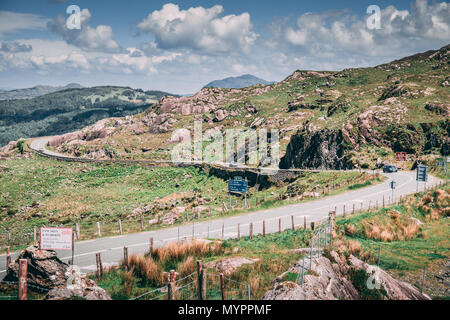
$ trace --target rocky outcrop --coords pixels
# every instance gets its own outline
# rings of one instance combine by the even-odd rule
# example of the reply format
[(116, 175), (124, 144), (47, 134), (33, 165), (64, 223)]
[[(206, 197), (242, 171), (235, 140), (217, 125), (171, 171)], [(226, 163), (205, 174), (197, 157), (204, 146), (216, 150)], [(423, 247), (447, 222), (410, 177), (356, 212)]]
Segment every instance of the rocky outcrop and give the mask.
[[(289, 281), (283, 282), (283, 275), (276, 278), (273, 282), (273, 289), (265, 293), (262, 300), (349, 300), (372, 299), (397, 300), (430, 300), (430, 297), (421, 293), (418, 289), (407, 283), (394, 278), (377, 266), (371, 266), (352, 255), (347, 259), (333, 250), (328, 258), (323, 256), (312, 260), (312, 266), (305, 271), (303, 284), (300, 285)], [(301, 273), (302, 261), (298, 261), (287, 272)]]
[(18, 145), (18, 141), (11, 141), (5, 146), (1, 148), (0, 149), (0, 157), (8, 157), (15, 153), (15, 149), (16, 149)]
[(231, 274), (239, 268), (244, 265), (248, 264), (252, 264), (260, 260), (258, 259), (250, 259), (242, 257), (231, 257), (218, 261), (214, 261), (210, 262), (205, 265), (208, 268), (214, 268), (218, 271), (226, 275), (230, 275)]
[(348, 159), (346, 155), (346, 142), (342, 130), (323, 129), (312, 133), (307, 125), (302, 130), (293, 135), (287, 147), (285, 156), (280, 160), (280, 168), (308, 168), (331, 169), (345, 169), (352, 168), (352, 164)]
[(444, 115), (448, 117), (450, 116), (450, 106), (448, 105), (441, 104), (437, 103), (429, 103), (425, 105), (425, 109), (430, 111), (436, 114), (440, 115)]
[(78, 275), (75, 278), (70, 266), (59, 259), (55, 251), (47, 250), (40, 250), (36, 244), (25, 249), (19, 256), (16, 261), (9, 266), (5, 277), (2, 281), (9, 282), (18, 282), (19, 263), (19, 259), (27, 259), (27, 266), (28, 270), (27, 277), (27, 283), (35, 288), (39, 288), (43, 291), (48, 291), (47, 299), (55, 299), (60, 300), (75, 297), (80, 297), (89, 300), (109, 300), (111, 299), (104, 289), (97, 286), (95, 282), (83, 276)]
[(386, 89), (383, 93), (378, 100), (380, 101), (385, 100), (392, 97), (398, 97), (405, 96), (409, 94), (409, 92), (408, 88), (399, 84), (394, 84)]

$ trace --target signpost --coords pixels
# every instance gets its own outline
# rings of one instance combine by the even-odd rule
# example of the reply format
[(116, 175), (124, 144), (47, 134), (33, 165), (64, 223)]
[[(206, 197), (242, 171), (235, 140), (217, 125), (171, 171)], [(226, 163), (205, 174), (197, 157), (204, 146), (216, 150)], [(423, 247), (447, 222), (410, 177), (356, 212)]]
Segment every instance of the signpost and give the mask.
[(395, 181), (391, 181), (390, 184), (390, 186), (392, 190), (392, 203), (395, 203), (394, 193), (395, 187), (396, 189), (397, 182)]
[(450, 157), (447, 157), (447, 159), (442, 158), (437, 160), (437, 166), (440, 167), (444, 168), (445, 174), (447, 171), (447, 163), (450, 162)]
[(396, 155), (396, 161), (406, 161), (406, 152), (397, 152)]
[(45, 227), (40, 227), (40, 239), (39, 246), (41, 250), (68, 250), (66, 251), (72, 250), (72, 264), (73, 266), (74, 248), (74, 236), (72, 228), (67, 228)]
[(232, 180), (228, 180), (228, 189), (230, 205), (230, 210), (232, 207), (231, 198), (231, 194), (234, 193), (240, 194), (244, 194), (245, 200), (245, 207), (247, 207), (247, 196), (246, 196), (248, 189), (248, 182), (247, 180), (243, 180), (242, 177), (236, 177)]
[(426, 183), (428, 179), (428, 166), (422, 165), (418, 165), (417, 168), (416, 176), (417, 186), (417, 193), (418, 191), (419, 181), (423, 181), (425, 184), (425, 189), (426, 187)]
[[(396, 160), (397, 162), (406, 162), (407, 158), (406, 160), (406, 152), (396, 152)], [(402, 163), (401, 167), (402, 167), (403, 170), (403, 163)]]

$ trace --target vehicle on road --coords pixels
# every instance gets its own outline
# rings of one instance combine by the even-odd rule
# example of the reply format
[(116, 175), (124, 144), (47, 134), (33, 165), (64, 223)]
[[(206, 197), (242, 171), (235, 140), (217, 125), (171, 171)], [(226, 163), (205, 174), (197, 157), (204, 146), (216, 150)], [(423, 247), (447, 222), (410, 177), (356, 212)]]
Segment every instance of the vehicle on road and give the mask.
[(383, 166), (383, 173), (389, 173), (398, 172), (398, 168), (394, 165), (388, 164)]

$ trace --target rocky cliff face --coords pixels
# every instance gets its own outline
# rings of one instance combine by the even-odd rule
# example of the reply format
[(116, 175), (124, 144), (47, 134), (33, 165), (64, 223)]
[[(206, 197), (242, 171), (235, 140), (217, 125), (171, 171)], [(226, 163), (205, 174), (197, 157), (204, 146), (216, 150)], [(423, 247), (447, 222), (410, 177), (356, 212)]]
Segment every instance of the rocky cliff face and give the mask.
[(48, 292), (46, 300), (63, 300), (78, 297), (88, 300), (112, 300), (105, 290), (97, 286), (96, 283), (85, 276), (81, 276), (75, 281), (70, 283), (69, 279), (74, 276), (70, 269), (70, 266), (59, 259), (55, 251), (47, 250), (40, 250), (36, 244), (25, 249), (14, 262), (9, 265), (6, 276), (2, 281), (17, 283), (19, 271), (19, 259), (25, 259), (28, 261), (27, 266), (27, 282), (30, 287), (37, 288), (41, 291)]
[[(274, 280), (274, 287), (263, 296), (263, 300), (351, 300), (372, 299), (395, 300), (430, 300), (430, 297), (422, 293), (415, 287), (407, 283), (392, 277), (386, 272), (378, 267), (369, 265), (362, 261), (352, 255), (348, 259), (336, 252), (332, 251), (329, 257), (325, 257), (313, 258), (311, 267), (305, 273), (303, 285), (299, 285), (291, 281), (282, 282), (282, 275)], [(287, 271), (292, 272), (301, 273), (302, 261), (299, 261)]]
[(290, 143), (288, 144), (285, 156), (281, 159), (280, 168), (306, 168), (329, 169), (348, 169), (353, 167), (349, 161), (346, 155), (347, 148), (342, 130), (337, 130), (323, 129), (315, 132), (311, 132), (307, 125), (300, 131), (291, 137)]

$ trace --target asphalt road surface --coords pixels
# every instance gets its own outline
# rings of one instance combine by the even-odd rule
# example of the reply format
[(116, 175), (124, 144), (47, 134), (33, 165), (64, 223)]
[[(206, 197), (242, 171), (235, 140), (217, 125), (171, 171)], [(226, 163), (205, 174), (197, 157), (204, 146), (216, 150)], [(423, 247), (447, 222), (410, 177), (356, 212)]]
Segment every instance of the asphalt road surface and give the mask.
[[(191, 239), (193, 235), (197, 238), (222, 238), (222, 224), (224, 224), (224, 232), (225, 238), (236, 238), (238, 224), (240, 224), (241, 237), (249, 234), (249, 223), (253, 222), (254, 234), (262, 234), (263, 219), (266, 221), (266, 233), (278, 232), (278, 220), (282, 218), (282, 229), (291, 229), (291, 216), (294, 216), (295, 226), (302, 226), (306, 216), (308, 225), (313, 221), (319, 221), (327, 218), (329, 212), (337, 208), (337, 214), (342, 216), (344, 204), (347, 213), (351, 211), (354, 203), (357, 209), (367, 209), (370, 203), (372, 208), (376, 202), (381, 206), (384, 196), (386, 203), (391, 196), (390, 181), (394, 180), (398, 183), (395, 192), (395, 198), (416, 192), (415, 172), (402, 171), (402, 172), (386, 174), (388, 180), (380, 184), (348, 192), (311, 201), (306, 203), (296, 204), (234, 216), (190, 224), (153, 231), (75, 242), (74, 264), (79, 266), (83, 273), (93, 272), (96, 268), (96, 253), (101, 253), (103, 266), (117, 264), (123, 257), (123, 247), (127, 246), (130, 254), (148, 252), (149, 244), (149, 238), (154, 237), (154, 246), (161, 246), (169, 242), (186, 239)], [(6, 255), (0, 255), (0, 280), (6, 274)], [(59, 251), (58, 255), (64, 261), (71, 259), (71, 252)], [(437, 178), (429, 176), (428, 187), (441, 182)], [(12, 253), (12, 259), (16, 258), (19, 253)], [(419, 189), (423, 190), (424, 185), (421, 181)]]

